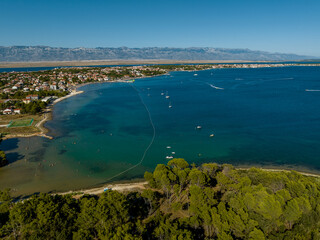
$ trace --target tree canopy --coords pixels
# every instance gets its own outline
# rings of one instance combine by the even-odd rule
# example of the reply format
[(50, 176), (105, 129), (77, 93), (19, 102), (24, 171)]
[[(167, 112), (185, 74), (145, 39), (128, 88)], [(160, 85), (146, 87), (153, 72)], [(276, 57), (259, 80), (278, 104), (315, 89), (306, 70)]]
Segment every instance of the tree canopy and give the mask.
[[(5, 152), (0, 150), (0, 167), (1, 167), (5, 166), (8, 162), (6, 157)], [(2, 141), (2, 136), (0, 133), (0, 145)]]
[(284, 239), (320, 239), (320, 179), (316, 177), (305, 176), (293, 171), (289, 172), (272, 172), (253, 168), (246, 170), (238, 170), (228, 164), (220, 165), (213, 163), (209, 163), (198, 166), (190, 165), (183, 159), (172, 159), (167, 165), (159, 164), (152, 173), (147, 171), (144, 176), (148, 182), (149, 187), (141, 192), (132, 192), (122, 193), (110, 190), (99, 196), (93, 195), (84, 195), (79, 199), (75, 199), (70, 195), (57, 195), (41, 194), (19, 202), (13, 202), (7, 190), (0, 193), (0, 237), (4, 239), (184, 239)]

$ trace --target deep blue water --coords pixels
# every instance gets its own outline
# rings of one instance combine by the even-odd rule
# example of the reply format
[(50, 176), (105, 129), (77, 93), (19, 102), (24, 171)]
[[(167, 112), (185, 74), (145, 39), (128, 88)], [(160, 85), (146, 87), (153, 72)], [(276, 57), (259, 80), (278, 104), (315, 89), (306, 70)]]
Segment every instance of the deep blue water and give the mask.
[[(139, 162), (154, 133), (146, 110), (149, 110), (156, 132), (155, 140), (142, 164), (111, 180), (122, 180), (142, 177), (145, 170), (151, 170), (158, 164), (167, 162), (166, 156), (181, 157), (198, 164), (205, 162), (229, 163), (239, 166), (254, 166), (277, 167), (314, 172), (320, 172), (320, 91), (304, 91), (307, 90), (320, 90), (320, 67), (284, 67), (280, 68), (237, 69), (220, 69), (195, 72), (174, 72), (169, 75), (137, 80), (133, 83), (112, 83), (94, 84), (81, 87), (86, 92), (56, 104), (53, 119), (47, 125), (55, 139), (49, 140), (37, 137), (29, 139), (13, 139), (2, 142), (2, 146), (7, 152), (11, 164), (0, 170), (1, 187), (11, 187), (24, 194), (38, 191), (65, 190), (88, 187), (110, 181), (113, 176), (134, 166)], [(160, 93), (167, 93), (171, 97), (167, 99)], [(202, 129), (195, 129), (200, 125)]]

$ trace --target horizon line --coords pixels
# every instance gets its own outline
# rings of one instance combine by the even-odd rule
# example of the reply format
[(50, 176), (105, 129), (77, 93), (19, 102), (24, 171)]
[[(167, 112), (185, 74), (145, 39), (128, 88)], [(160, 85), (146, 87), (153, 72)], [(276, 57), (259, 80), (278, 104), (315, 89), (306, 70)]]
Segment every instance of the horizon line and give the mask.
[(80, 48), (89, 49), (108, 48), (113, 48), (115, 49), (120, 48), (135, 49), (154, 48), (159, 48), (178, 49), (199, 49), (203, 48), (214, 49), (228, 49), (243, 50), (247, 50), (255, 52), (262, 52), (272, 54), (286, 54), (295, 55), (313, 58), (320, 58), (320, 56), (314, 56), (306, 54), (293, 53), (283, 52), (275, 52), (264, 50), (254, 50), (247, 47), (245, 48), (238, 48), (218, 47), (197, 47), (193, 46), (185, 47), (161, 47), (157, 46), (147, 47), (129, 47), (125, 46), (111, 47), (104, 47), (100, 46), (94, 47), (86, 47), (82, 46), (74, 47), (51, 46), (47, 45), (9, 45), (11, 46), (0, 45), (0, 47), (8, 48), (11, 47), (45, 47), (56, 48), (75, 49), (82, 49)]

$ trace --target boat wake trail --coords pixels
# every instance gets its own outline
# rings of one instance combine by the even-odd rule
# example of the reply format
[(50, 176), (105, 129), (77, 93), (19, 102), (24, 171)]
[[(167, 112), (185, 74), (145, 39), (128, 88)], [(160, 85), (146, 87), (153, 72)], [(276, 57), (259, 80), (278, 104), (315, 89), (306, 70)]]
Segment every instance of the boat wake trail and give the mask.
[(107, 182), (129, 171), (141, 165), (144, 160), (147, 153), (154, 142), (156, 134), (156, 130), (152, 119), (151, 116), (150, 112), (147, 106), (143, 100), (139, 92), (136, 87), (131, 84), (130, 84), (132, 88), (136, 91), (139, 97), (141, 102), (146, 110), (148, 114), (149, 120), (153, 130), (153, 135), (149, 143), (149, 144), (145, 150), (142, 156), (142, 157), (138, 163), (127, 169), (111, 177), (106, 180)]
[(320, 92), (320, 90), (316, 89), (305, 89), (305, 91), (314, 92)]
[(209, 83), (207, 83), (209, 86), (215, 89), (220, 90), (224, 90), (224, 88), (221, 88), (216, 86)]
[(208, 82), (202, 81), (197, 80), (199, 81), (192, 80), (195, 82), (197, 82), (208, 85), (212, 88), (219, 90), (224, 90), (224, 88), (218, 87)]

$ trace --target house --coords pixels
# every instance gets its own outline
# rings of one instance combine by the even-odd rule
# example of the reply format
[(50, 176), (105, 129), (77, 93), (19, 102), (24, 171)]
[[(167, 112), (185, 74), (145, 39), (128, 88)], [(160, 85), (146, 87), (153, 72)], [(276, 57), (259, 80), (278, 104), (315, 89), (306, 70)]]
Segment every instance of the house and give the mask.
[(47, 102), (46, 103), (51, 101), (52, 97), (51, 96), (47, 96), (49, 97), (46, 97), (40, 100), (43, 102)]
[(31, 102), (39, 99), (38, 95), (30, 95), (26, 96), (26, 98), (22, 101), (26, 104), (27, 104)]
[(50, 90), (57, 90), (57, 86), (56, 83), (54, 83), (50, 85)]
[(15, 109), (12, 111), (16, 114), (21, 114), (21, 109)]
[(28, 96), (32, 99), (30, 100), (39, 100), (39, 96), (37, 95), (28, 95), (27, 98)]
[(2, 91), (5, 93), (10, 93), (11, 91), (12, 90), (7, 88)]
[(3, 114), (12, 114), (12, 109), (10, 108), (6, 108), (8, 109), (3, 110)]
[(21, 100), (26, 104), (30, 103), (32, 100), (30, 98), (26, 98), (26, 99)]

